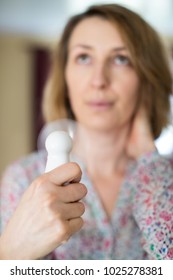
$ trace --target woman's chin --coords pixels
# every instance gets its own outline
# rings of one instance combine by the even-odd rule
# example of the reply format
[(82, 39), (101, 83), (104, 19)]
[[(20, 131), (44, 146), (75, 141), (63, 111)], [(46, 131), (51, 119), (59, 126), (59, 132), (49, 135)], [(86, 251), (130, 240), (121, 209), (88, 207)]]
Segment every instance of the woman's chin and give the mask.
[(90, 122), (89, 119), (87, 122), (83, 123), (83, 126), (87, 127), (89, 129), (94, 130), (100, 132), (105, 132), (105, 133), (109, 132), (113, 130), (115, 130), (119, 127), (121, 127), (116, 122), (112, 122), (112, 120), (107, 120), (103, 118), (103, 119), (98, 118), (96, 119), (92, 118)]

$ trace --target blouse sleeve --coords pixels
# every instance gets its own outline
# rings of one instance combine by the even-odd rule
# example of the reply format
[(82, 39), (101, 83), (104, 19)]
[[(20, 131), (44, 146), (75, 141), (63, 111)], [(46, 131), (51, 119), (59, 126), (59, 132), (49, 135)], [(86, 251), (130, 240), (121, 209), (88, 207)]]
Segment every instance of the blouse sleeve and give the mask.
[(1, 220), (0, 229), (0, 233), (1, 231), (1, 234), (5, 227), (16, 208), (25, 189), (27, 185), (27, 179), (23, 169), (21, 165), (20, 165), (16, 163), (11, 165), (5, 170), (5, 171), (1, 179), (0, 186), (0, 222)]
[(173, 259), (173, 160), (160, 156), (157, 151), (144, 156), (139, 159), (136, 170), (131, 178), (133, 181), (133, 213), (136, 221), (142, 233), (142, 242), (144, 250), (149, 254), (149, 258), (154, 259)]

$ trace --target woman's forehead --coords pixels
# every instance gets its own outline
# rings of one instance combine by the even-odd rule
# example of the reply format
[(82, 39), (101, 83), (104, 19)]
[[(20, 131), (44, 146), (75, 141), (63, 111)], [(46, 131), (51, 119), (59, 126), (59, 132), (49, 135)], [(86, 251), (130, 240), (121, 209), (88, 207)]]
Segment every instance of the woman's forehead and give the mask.
[(77, 46), (83, 45), (90, 46), (100, 46), (104, 45), (111, 46), (111, 48), (118, 46), (122, 46), (124, 45), (124, 41), (121, 35), (119, 28), (114, 24), (110, 21), (97, 16), (94, 16), (81, 20), (74, 29), (70, 37), (69, 44), (69, 48), (73, 48)]

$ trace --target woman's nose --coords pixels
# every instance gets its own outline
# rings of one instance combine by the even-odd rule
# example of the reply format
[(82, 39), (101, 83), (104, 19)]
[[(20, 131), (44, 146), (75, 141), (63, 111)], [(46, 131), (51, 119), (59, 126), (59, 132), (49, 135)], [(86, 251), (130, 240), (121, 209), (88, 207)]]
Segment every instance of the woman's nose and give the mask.
[(100, 65), (95, 65), (95, 66), (92, 73), (92, 86), (98, 88), (104, 88), (108, 85), (109, 81), (108, 73), (106, 65), (102, 64)]

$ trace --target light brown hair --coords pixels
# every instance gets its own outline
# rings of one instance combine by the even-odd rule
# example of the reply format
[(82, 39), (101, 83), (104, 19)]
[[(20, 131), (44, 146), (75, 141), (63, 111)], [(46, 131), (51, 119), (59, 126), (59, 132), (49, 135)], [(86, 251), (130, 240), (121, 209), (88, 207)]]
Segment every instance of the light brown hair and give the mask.
[(46, 87), (43, 100), (43, 112), (45, 120), (48, 122), (63, 118), (68, 118), (75, 119), (69, 102), (67, 88), (65, 78), (65, 70), (68, 57), (68, 43), (74, 29), (83, 19), (94, 16), (98, 16), (110, 21), (117, 26), (124, 41), (127, 45), (131, 54), (133, 66), (140, 80), (141, 85), (140, 90), (140, 99), (146, 106), (151, 125), (152, 131), (155, 139), (159, 136), (163, 128), (166, 127), (169, 122), (170, 104), (169, 98), (172, 91), (172, 79), (165, 51), (158, 35), (153, 28), (138, 15), (132, 11), (119, 5), (113, 4), (105, 4), (101, 5), (95, 5), (90, 7), (84, 12), (70, 18), (63, 32), (62, 36), (54, 53), (52, 66), (49, 78)]

